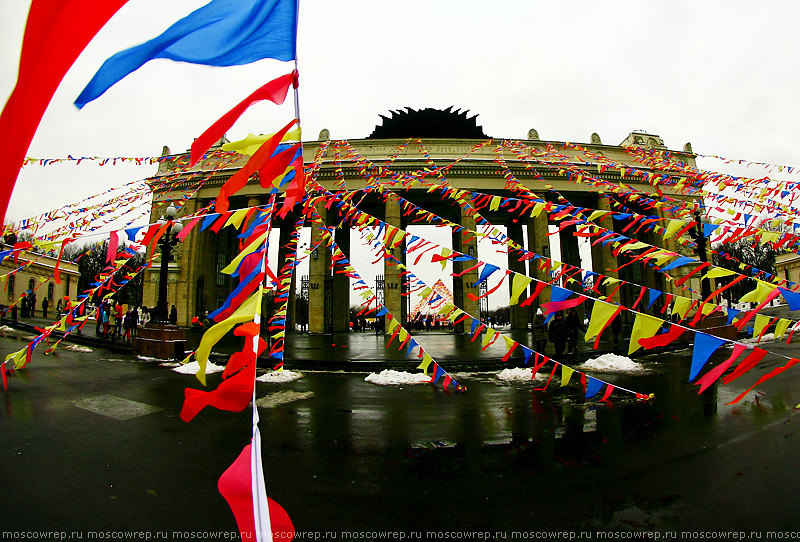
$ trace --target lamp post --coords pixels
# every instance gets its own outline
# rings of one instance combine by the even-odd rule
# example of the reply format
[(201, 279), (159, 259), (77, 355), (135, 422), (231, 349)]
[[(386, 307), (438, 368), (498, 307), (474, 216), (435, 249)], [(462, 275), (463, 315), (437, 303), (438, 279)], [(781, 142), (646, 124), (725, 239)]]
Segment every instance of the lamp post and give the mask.
[[(708, 263), (707, 246), (707, 242), (701, 216), (699, 211), (696, 211), (694, 216), (696, 224), (695, 228), (691, 228), (688, 233), (696, 243), (696, 247), (695, 251), (701, 263)], [(710, 279), (704, 277), (701, 281), (701, 296), (705, 301), (711, 294), (711, 284)]]
[[(172, 250), (178, 243), (177, 235), (183, 228), (182, 222), (175, 222), (167, 230), (161, 238), (158, 243), (161, 253), (161, 264), (159, 278), (158, 300), (153, 313), (153, 322), (160, 324), (168, 324), (168, 306), (167, 297), (168, 275), (168, 268), (169, 262), (173, 261)], [(164, 213), (166, 218), (170, 223), (174, 220), (177, 214), (177, 210), (171, 203)]]

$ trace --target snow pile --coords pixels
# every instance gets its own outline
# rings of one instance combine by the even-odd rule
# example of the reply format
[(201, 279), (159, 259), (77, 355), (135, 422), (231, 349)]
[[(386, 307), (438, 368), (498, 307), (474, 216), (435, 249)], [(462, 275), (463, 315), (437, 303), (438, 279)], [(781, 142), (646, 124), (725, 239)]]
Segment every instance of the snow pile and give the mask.
[[(508, 368), (502, 370), (497, 376), (498, 379), (508, 382), (528, 381), (532, 380), (532, 368)], [(541, 378), (541, 374), (537, 374), (537, 378)]]
[[(761, 338), (761, 342), (767, 342), (776, 340), (774, 333), (765, 333)], [(753, 336), (755, 337), (742, 339), (740, 342), (747, 344), (755, 344), (759, 343), (759, 336)]]
[(580, 365), (581, 369), (586, 369), (605, 372), (644, 372), (645, 370), (643, 366), (627, 357), (609, 353), (610, 354), (604, 354), (596, 358), (591, 359)]
[(0, 326), (0, 333), (4, 336), (9, 333), (16, 333), (15, 329), (5, 325), (1, 325), (3, 326)]
[(66, 350), (74, 352), (91, 353), (92, 351), (93, 350), (85, 346), (74, 344), (70, 344), (63, 347), (61, 347), (65, 350)]
[(275, 383), (288, 383), (302, 378), (303, 377), (302, 373), (288, 370), (283, 370), (279, 371), (269, 371), (255, 380), (260, 382)]
[[(172, 368), (173, 371), (183, 374), (196, 374), (200, 369), (199, 363), (196, 361), (192, 361), (192, 362)], [(205, 374), (210, 374), (223, 371), (226, 367), (217, 365), (209, 361), (206, 365), (206, 369)]]
[(411, 373), (386, 369), (378, 373), (372, 373), (365, 378), (365, 381), (379, 385), (394, 385), (415, 384), (426, 383), (430, 381), (431, 377), (422, 373)]

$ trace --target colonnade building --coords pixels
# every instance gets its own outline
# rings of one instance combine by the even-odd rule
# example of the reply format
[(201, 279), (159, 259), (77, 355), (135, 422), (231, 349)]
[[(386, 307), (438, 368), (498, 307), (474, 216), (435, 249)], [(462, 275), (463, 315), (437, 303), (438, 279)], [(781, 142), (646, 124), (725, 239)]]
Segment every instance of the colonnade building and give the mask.
[[(652, 217), (673, 218), (668, 214), (645, 204), (651, 198), (658, 198), (657, 188), (614, 167), (600, 167), (597, 156), (605, 163), (616, 163), (647, 172), (652, 171), (625, 148), (632, 146), (668, 151), (660, 136), (634, 131), (619, 145), (604, 145), (597, 134), (591, 134), (589, 142), (572, 145), (540, 139), (536, 130), (530, 130), (525, 139), (514, 140), (514, 145), (536, 152), (553, 151), (564, 158), (543, 157), (536, 161), (521, 160), (504, 146), (505, 170), (499, 165), (497, 147), (508, 140), (488, 138), (466, 113), (446, 109), (396, 112), (367, 138), (333, 142), (327, 130), (322, 130), (317, 141), (302, 142), (304, 163), (320, 160), (316, 180), (328, 191), (366, 190), (370, 166), (386, 167), (399, 176), (416, 174), (433, 166), (446, 167), (444, 175), (428, 175), (425, 180), (479, 193), (511, 197), (517, 195), (507, 187), (507, 171), (530, 190), (548, 201), (599, 210), (612, 210), (613, 194), (576, 178), (576, 172), (617, 185), (622, 182), (645, 197), (624, 200), (626, 209)], [(188, 325), (195, 315), (201, 316), (219, 306), (237, 284), (221, 271), (240, 251), (239, 231), (230, 226), (215, 232), (194, 227), (180, 246), (169, 268), (168, 305), (177, 305), (179, 325)], [(330, 272), (331, 253), (323, 245), (309, 257), (309, 276), (293, 277), (301, 302), (290, 296), (287, 321), (289, 331), (299, 324), (310, 333), (347, 332), (350, 325), (350, 306), (362, 300), (351, 293), (349, 277)], [(159, 219), (167, 202), (188, 198), (179, 215), (189, 216), (213, 204), (221, 187), (246, 161), (247, 157), (210, 173), (211, 163), (204, 159), (189, 171), (176, 169), (178, 164), (187, 164), (187, 154), (172, 155), (165, 147), (166, 158), (161, 164), (155, 181), (151, 223)], [(496, 226), (504, 226), (507, 236), (530, 251), (545, 257), (551, 256), (548, 213), (521, 217), (509, 212), (508, 206), (492, 210), (488, 207), (480, 209), (481, 215)], [(673, 294), (674, 284), (639, 261), (617, 270), (627, 256), (613, 257), (611, 247), (598, 243), (591, 247), (591, 268), (602, 274)], [(463, 206), (424, 185), (405, 189), (399, 184), (390, 189), (415, 205), (475, 231), (475, 217)], [(382, 281), (373, 286), (389, 312), (405, 319), (410, 302), (398, 267), (384, 263)], [(405, 216), (395, 198), (383, 199), (367, 190), (357, 198), (358, 208), (393, 226), (405, 228), (415, 216)], [(471, 315), (481, 314), (478, 268), (453, 278), (453, 302)], [(254, 178), (230, 200), (230, 209), (265, 205), (270, 197)], [(558, 234), (562, 262), (582, 267), (575, 226), (563, 228)], [(624, 235), (690, 256), (673, 238), (666, 240), (645, 228), (632, 227)], [(538, 260), (521, 261), (510, 252), (507, 268), (544, 281), (550, 272), (537, 269)], [(275, 219), (274, 228), (280, 229), (280, 261), (286, 256), (286, 246), (300, 210), (296, 209), (283, 220)], [(537, 304), (527, 307), (511, 306), (511, 329), (528, 329)], [(479, 258), (477, 238), (453, 232), (451, 249)], [(158, 270), (156, 266), (145, 275), (143, 305), (154, 306), (158, 295)], [(317, 211), (329, 226), (338, 226), (343, 218), (335, 206), (317, 205)], [(695, 156), (687, 143), (681, 151), (670, 151), (670, 159), (695, 168)], [(594, 223), (620, 233), (632, 220), (617, 220), (608, 215)], [(346, 224), (336, 229), (336, 244), (349, 255), (350, 231)], [(658, 188), (675, 199), (691, 199), (668, 186)], [(318, 228), (311, 231), (311, 247), (322, 241)], [(622, 289), (622, 303), (632, 303), (633, 291)], [(393, 255), (403, 262), (406, 252), (402, 246), (393, 249)], [(453, 262), (455, 275), (467, 269), (462, 262)], [(204, 171), (212, 176), (196, 189)], [(159, 181), (174, 177), (168, 184)]]

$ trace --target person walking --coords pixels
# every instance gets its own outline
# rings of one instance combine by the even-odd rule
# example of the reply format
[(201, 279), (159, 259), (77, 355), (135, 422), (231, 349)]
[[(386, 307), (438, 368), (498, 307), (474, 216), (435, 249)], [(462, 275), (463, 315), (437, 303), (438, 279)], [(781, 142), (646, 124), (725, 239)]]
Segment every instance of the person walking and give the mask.
[(49, 305), (49, 302), (47, 297), (45, 297), (42, 302), (42, 308), (43, 318), (47, 318), (47, 314)]
[(169, 321), (171, 325), (177, 325), (177, 310), (175, 305), (172, 305), (171, 310), (169, 316)]
[(535, 346), (536, 351), (544, 354), (547, 343), (548, 337), (548, 328), (545, 322), (545, 318), (541, 309), (537, 309), (536, 315), (534, 316), (533, 323)]
[(122, 328), (124, 313), (124, 309), (122, 305), (119, 301), (116, 301), (114, 308), (115, 319), (114, 324), (114, 334), (116, 338), (122, 338)]
[(551, 343), (553, 343), (556, 357), (560, 357), (564, 353), (567, 341), (567, 327), (563, 312), (564, 311), (558, 311), (555, 315), (554, 319), (550, 322), (548, 329), (548, 338)]
[(565, 319), (567, 331), (568, 352), (573, 355), (577, 353), (578, 341), (578, 334), (579, 330), (585, 330), (585, 329), (575, 308), (570, 308)]

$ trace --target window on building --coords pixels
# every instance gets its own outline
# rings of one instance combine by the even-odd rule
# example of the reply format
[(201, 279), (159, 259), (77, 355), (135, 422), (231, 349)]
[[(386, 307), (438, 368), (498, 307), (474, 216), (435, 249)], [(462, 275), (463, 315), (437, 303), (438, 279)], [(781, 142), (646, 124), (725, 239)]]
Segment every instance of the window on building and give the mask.
[(15, 275), (10, 275), (8, 278), (7, 288), (8, 294), (8, 300), (13, 302), (15, 299)]
[(54, 297), (54, 285), (51, 281), (48, 285), (47, 297), (50, 303), (51, 302), (52, 304)]
[(33, 278), (29, 279), (28, 288), (29, 291), (33, 291), (35, 286), (35, 282)]
[(216, 266), (217, 272), (217, 282), (216, 280), (218, 286), (227, 286), (228, 275), (221, 272), (228, 264), (228, 258), (226, 254), (220, 252), (217, 255), (217, 262)]

